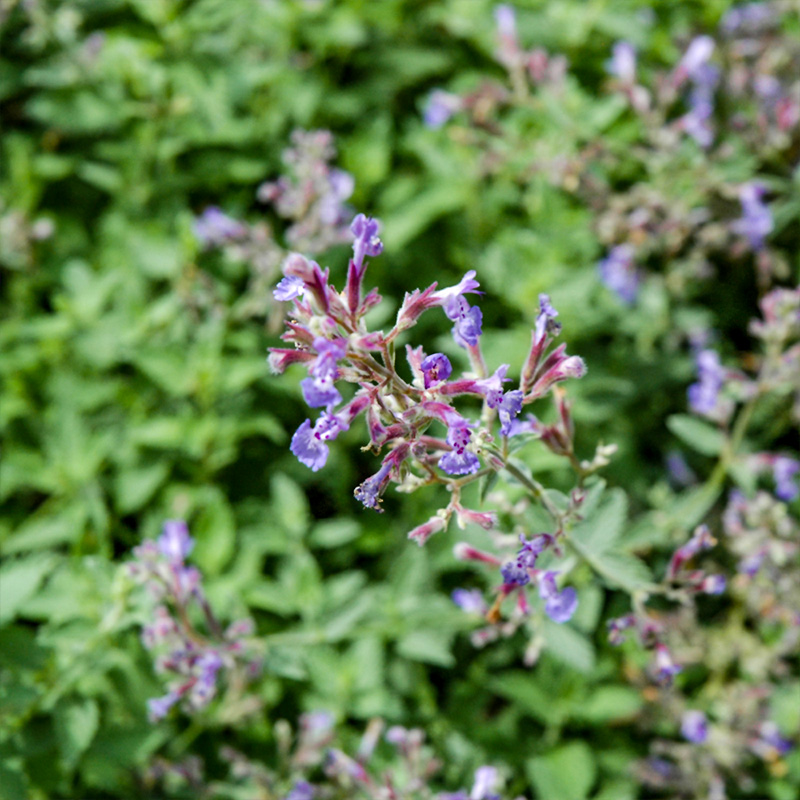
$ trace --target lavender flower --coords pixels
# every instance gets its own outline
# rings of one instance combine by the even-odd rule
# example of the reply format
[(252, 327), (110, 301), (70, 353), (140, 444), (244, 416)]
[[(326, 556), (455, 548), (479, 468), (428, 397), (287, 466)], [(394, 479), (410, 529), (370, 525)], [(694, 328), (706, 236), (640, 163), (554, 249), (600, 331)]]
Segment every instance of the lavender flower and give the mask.
[(695, 710), (691, 710), (684, 713), (681, 724), (681, 733), (686, 740), (696, 744), (701, 744), (706, 741), (708, 734), (708, 727), (706, 715), (703, 712)]
[(496, 768), (489, 766), (480, 766), (475, 773), (474, 783), (469, 796), (470, 800), (496, 800), (498, 796), (491, 793), (497, 783), (498, 779), (498, 772)]
[(743, 213), (742, 217), (732, 223), (731, 228), (734, 232), (747, 238), (752, 249), (758, 251), (763, 249), (766, 236), (772, 231), (774, 226), (771, 212), (763, 200), (765, 188), (755, 181), (741, 185), (739, 196)]
[(157, 542), (159, 549), (169, 562), (176, 565), (182, 565), (194, 546), (194, 542), (189, 534), (188, 527), (184, 520), (167, 520), (164, 524), (162, 533)]
[(656, 678), (661, 682), (666, 684), (670, 684), (675, 676), (682, 671), (682, 667), (674, 662), (671, 654), (669, 650), (665, 645), (658, 643), (655, 648), (655, 658), (654, 665)]
[(776, 486), (775, 494), (780, 499), (786, 502), (791, 502), (799, 496), (800, 492), (800, 487), (795, 477), (800, 471), (800, 461), (784, 456), (777, 456), (773, 463), (773, 474)]
[(439, 382), (447, 380), (450, 376), (452, 372), (452, 366), (447, 356), (441, 353), (435, 353), (425, 358), (421, 363), (420, 367), (424, 377), (424, 385), (426, 389)]
[(461, 588), (456, 588), (451, 594), (452, 601), (462, 610), (466, 612), (480, 615), (484, 615), (488, 609), (482, 593), (478, 589), (469, 590)]
[(618, 78), (623, 84), (630, 85), (634, 84), (636, 79), (636, 52), (634, 46), (630, 43), (626, 41), (620, 41), (615, 43), (612, 49), (612, 56), (606, 66), (608, 72)]
[(380, 227), (378, 221), (359, 213), (354, 219), (350, 229), (354, 237), (353, 248), (353, 261), (357, 267), (361, 268), (365, 256), (375, 257), (381, 255), (384, 246), (378, 236)]
[(304, 780), (298, 780), (293, 786), (289, 794), (285, 796), (284, 800), (313, 800), (315, 793), (315, 789), (311, 784)]
[(696, 362), (699, 380), (688, 388), (688, 397), (691, 408), (698, 414), (708, 415), (713, 414), (717, 406), (719, 393), (723, 385), (726, 373), (720, 362), (718, 354), (712, 350), (701, 350), (696, 357)]
[(635, 302), (638, 290), (639, 280), (639, 275), (634, 263), (634, 251), (631, 246), (624, 244), (612, 248), (606, 258), (601, 260), (597, 265), (601, 280), (605, 286), (615, 293), (624, 302), (629, 305)]
[(244, 236), (247, 231), (246, 227), (240, 222), (226, 215), (219, 208), (211, 206), (205, 209), (201, 215), (194, 220), (194, 233), (196, 237), (204, 247), (217, 246)]
[(467, 450), (471, 437), (470, 425), (464, 418), (457, 415), (452, 415), (447, 436), (447, 443), (451, 445), (452, 450), (442, 456), (438, 463), (439, 467), (450, 474), (457, 475), (470, 474), (478, 471), (480, 467), (480, 460), (475, 454)]
[(277, 301), (288, 301), (305, 294), (305, 285), (302, 279), (296, 276), (291, 275), (283, 277), (273, 291), (273, 295)]
[(573, 616), (578, 604), (576, 590), (572, 587), (568, 587), (559, 593), (555, 580), (556, 572), (548, 571), (539, 577), (539, 595), (545, 602), (545, 611), (552, 620), (560, 624), (567, 622)]
[(431, 129), (436, 129), (441, 127), (456, 113), (462, 109), (462, 101), (459, 96), (440, 89), (436, 89), (431, 92), (424, 113), (424, 124)]

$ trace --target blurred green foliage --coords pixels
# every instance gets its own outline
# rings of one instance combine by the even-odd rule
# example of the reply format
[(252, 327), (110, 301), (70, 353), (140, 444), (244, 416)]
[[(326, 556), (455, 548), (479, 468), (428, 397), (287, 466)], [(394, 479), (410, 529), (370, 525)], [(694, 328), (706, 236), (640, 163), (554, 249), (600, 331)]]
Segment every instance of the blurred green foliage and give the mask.
[[(460, 778), (481, 761), (507, 764), (520, 791), (562, 800), (636, 797), (627, 764), (644, 750), (631, 723), (646, 701), (620, 681), (619, 659), (593, 631), (615, 598), (582, 593), (582, 610), (534, 672), (523, 671), (514, 641), (477, 653), (460, 634), (472, 625), (446, 598), (459, 582), (473, 580), (451, 556), (452, 539), (440, 535), (423, 552), (407, 545), (404, 534), (423, 517), (430, 498), (415, 495), (380, 518), (356, 507), (351, 488), (373, 470), (356, 430), (339, 439), (325, 471), (312, 475), (288, 453), (288, 437), (305, 416), (296, 382), (269, 378), (263, 356), (276, 337), (260, 323), (239, 318), (231, 309), (248, 284), (246, 265), (201, 250), (191, 231), (192, 218), (210, 203), (250, 220), (265, 213), (255, 202), (255, 186), (280, 171), (280, 154), (292, 129), (328, 127), (337, 135), (341, 166), (356, 176), (355, 206), (383, 220), (386, 253), (371, 264), (368, 279), (390, 298), (435, 279), (445, 283), (473, 267), (485, 285), (488, 361), (521, 361), (539, 292), (551, 292), (571, 348), (589, 363), (589, 375), (576, 389), (575, 416), (587, 455), (600, 438), (621, 447), (609, 480), (626, 485), (639, 509), (668, 491), (661, 476), (663, 451), (696, 433), (677, 417), (667, 431), (664, 417), (682, 409), (692, 366), (672, 335), (676, 322), (664, 290), (654, 284), (635, 312), (626, 312), (594, 279), (599, 249), (588, 210), (539, 176), (525, 183), (485, 179), (467, 143), (421, 126), (420, 109), (432, 86), (470, 86), (484, 74), (497, 74), (489, 1), (83, 0), (0, 2), (0, 214), (2, 218), (0, 319), (0, 510), (0, 798), (144, 797), (136, 772), (159, 750), (177, 758), (191, 746), (211, 759), (220, 740), (254, 751), (272, 746), (271, 720), (323, 706), (345, 721), (378, 716), (425, 727), (447, 759), (445, 775)], [(250, 612), (267, 642), (261, 719), (232, 729), (209, 712), (202, 724), (178, 719), (153, 727), (145, 719), (145, 701), (160, 689), (134, 632), (145, 611), (123, 611), (113, 573), (121, 556), (176, 515), (187, 519), (198, 543), (194, 559), (208, 577), (210, 599), (225, 620)], [(537, 138), (542, 159), (575, 152), (616, 122), (622, 109), (596, 92), (612, 41), (628, 37), (666, 64), (676, 60), (675, 39), (715, 22), (728, 3), (558, 0), (521, 4), (520, 31), (526, 42), (566, 54), (574, 67), (563, 97), (534, 123), (520, 119), (519, 137)], [(627, 522), (625, 505), (605, 510), (612, 545)], [(348, 253), (340, 247), (325, 261), (342, 275)], [(554, 462), (543, 454), (530, 467), (548, 475)], [(685, 323), (708, 321), (703, 310), (688, 310)], [(624, 148), (625, 125), (613, 129)]]

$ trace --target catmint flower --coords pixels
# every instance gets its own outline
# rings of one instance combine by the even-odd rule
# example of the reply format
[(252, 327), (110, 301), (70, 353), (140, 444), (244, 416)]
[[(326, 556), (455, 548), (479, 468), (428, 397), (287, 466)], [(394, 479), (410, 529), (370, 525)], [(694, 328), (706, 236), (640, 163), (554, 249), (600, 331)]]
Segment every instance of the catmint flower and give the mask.
[(305, 290), (305, 284), (303, 280), (296, 276), (290, 275), (282, 278), (273, 291), (273, 295), (277, 301), (289, 301), (304, 294)]
[(670, 478), (676, 485), (684, 487), (697, 483), (697, 476), (691, 468), (686, 460), (685, 456), (680, 451), (672, 451), (667, 454), (666, 461), (666, 467)]
[(391, 470), (402, 462), (408, 456), (409, 448), (408, 444), (402, 444), (390, 453), (383, 461), (380, 470), (354, 489), (354, 496), (366, 507), (381, 512), (380, 503), (380, 497), (388, 484), (391, 476)]
[(445, 312), (449, 319), (453, 320), (455, 324), (452, 330), (452, 334), (457, 344), (464, 348), (476, 345), (482, 332), (482, 313), (479, 307), (470, 305), (464, 297), (459, 295), (448, 300), (445, 306)]
[(689, 45), (677, 68), (679, 74), (687, 76), (695, 80), (702, 79), (702, 70), (711, 58), (715, 48), (714, 40), (709, 36), (703, 35), (694, 38)]
[(164, 718), (172, 707), (177, 703), (180, 697), (176, 692), (170, 691), (164, 696), (157, 698), (152, 698), (147, 700), (148, 715), (150, 720), (154, 722)]
[(424, 379), (424, 385), (426, 389), (437, 383), (447, 380), (452, 373), (452, 367), (448, 357), (441, 353), (436, 353), (426, 357), (421, 363), (420, 366)]
[(463, 104), (461, 99), (458, 95), (439, 89), (435, 89), (430, 93), (425, 109), (423, 119), (426, 126), (432, 129), (436, 129), (441, 127), (456, 113), (461, 110)]
[(696, 555), (702, 551), (712, 548), (716, 543), (707, 525), (702, 524), (698, 526), (693, 533), (692, 537), (683, 545), (676, 550), (671, 559), (667, 572), (667, 577), (671, 580), (675, 578), (684, 565)]
[(451, 598), (454, 604), (458, 606), (464, 612), (484, 615), (488, 609), (482, 593), (478, 589), (469, 590), (461, 588), (456, 588), (451, 594)]
[(773, 463), (773, 475), (776, 486), (775, 493), (778, 498), (786, 502), (791, 502), (799, 496), (800, 492), (800, 487), (795, 477), (800, 471), (800, 461), (784, 456), (777, 456)]
[(698, 374), (698, 381), (688, 388), (688, 399), (692, 410), (699, 414), (709, 415), (713, 413), (717, 406), (719, 393), (723, 385), (726, 373), (720, 362), (719, 356), (715, 351), (706, 349), (699, 352), (696, 357), (696, 363)]
[(775, 10), (769, 3), (757, 2), (753, 2), (735, 6), (727, 11), (720, 24), (721, 29), (727, 34), (742, 32), (751, 34), (756, 33), (775, 19)]
[(315, 796), (315, 789), (311, 784), (303, 780), (298, 780), (293, 786), (288, 795), (285, 796), (284, 800), (312, 800)]
[(501, 35), (512, 39), (516, 37), (516, 18), (514, 8), (508, 4), (500, 4), (495, 7), (494, 11), (494, 15), (497, 26), (498, 32)]
[(187, 523), (182, 520), (167, 520), (164, 524), (162, 533), (157, 542), (158, 547), (162, 554), (173, 564), (182, 564), (193, 548), (194, 542), (189, 533)]
[(325, 406), (330, 407), (342, 401), (341, 395), (334, 385), (334, 381), (338, 378), (337, 360), (343, 358), (347, 352), (344, 344), (319, 337), (314, 340), (314, 347), (317, 351), (318, 355), (311, 367), (309, 377), (301, 381), (301, 387), (305, 401), (312, 408)]
[(515, 586), (525, 586), (530, 582), (531, 578), (527, 566), (518, 560), (514, 560), (508, 562), (501, 567), (501, 573), (504, 585)]
[(217, 246), (234, 239), (244, 236), (246, 232), (246, 227), (238, 221), (226, 215), (218, 207), (207, 207), (194, 223), (194, 233), (199, 242), (205, 247)]
[(432, 534), (445, 529), (447, 522), (442, 516), (433, 516), (426, 522), (418, 526), (408, 533), (408, 539), (415, 541), (421, 546), (425, 544)]
[(708, 734), (708, 727), (706, 715), (703, 712), (695, 710), (691, 710), (684, 713), (681, 722), (681, 733), (686, 740), (696, 744), (701, 744), (706, 741)]
[(480, 460), (476, 455), (466, 449), (470, 442), (471, 438), (470, 424), (461, 415), (453, 414), (449, 423), (447, 438), (447, 442), (453, 449), (445, 454), (439, 459), (438, 466), (445, 471), (454, 475), (470, 474), (478, 471), (480, 467)]
[(634, 46), (630, 43), (626, 41), (620, 41), (615, 43), (612, 49), (612, 56), (606, 66), (608, 72), (618, 78), (623, 84), (630, 85), (634, 83), (636, 79), (636, 52)]
[(475, 773), (474, 783), (469, 796), (469, 800), (496, 800), (497, 796), (491, 793), (498, 780), (498, 773), (496, 768), (489, 766), (480, 766)]
[(329, 453), (329, 448), (321, 439), (312, 428), (310, 419), (306, 419), (304, 423), (300, 426), (292, 437), (290, 449), (300, 462), (315, 472), (322, 468), (326, 463)]
[(355, 238), (353, 244), (353, 261), (357, 267), (361, 268), (365, 256), (375, 257), (380, 255), (383, 251), (383, 245), (378, 236), (380, 226), (377, 220), (367, 217), (363, 213), (357, 215), (352, 222), (350, 230)]
[(675, 675), (682, 671), (682, 667), (674, 663), (670, 651), (665, 645), (658, 643), (655, 647), (655, 658), (654, 665), (656, 678), (660, 681), (666, 684), (670, 684)]
[(545, 602), (545, 611), (554, 622), (561, 624), (566, 622), (573, 616), (578, 604), (576, 590), (572, 587), (568, 587), (559, 593), (555, 581), (556, 572), (548, 571), (539, 577), (539, 595)]
[(635, 626), (636, 622), (636, 618), (632, 613), (621, 617), (608, 620), (607, 624), (608, 634), (608, 639), (611, 644), (616, 646), (621, 644), (626, 640), (625, 631)]
[(606, 258), (598, 262), (598, 270), (601, 280), (607, 288), (614, 292), (623, 302), (629, 305), (634, 303), (637, 296), (639, 281), (639, 276), (634, 263), (634, 251), (631, 246), (624, 244), (613, 247), (609, 252)]
[(771, 212), (763, 200), (765, 189), (762, 185), (756, 182), (751, 182), (742, 185), (739, 192), (739, 196), (743, 213), (742, 217), (731, 224), (731, 229), (736, 233), (745, 237), (754, 251), (763, 249), (766, 236), (772, 232), (774, 225)]
[(723, 593), (726, 589), (727, 583), (725, 576), (718, 574), (705, 576), (699, 586), (700, 591), (706, 594), (715, 595)]

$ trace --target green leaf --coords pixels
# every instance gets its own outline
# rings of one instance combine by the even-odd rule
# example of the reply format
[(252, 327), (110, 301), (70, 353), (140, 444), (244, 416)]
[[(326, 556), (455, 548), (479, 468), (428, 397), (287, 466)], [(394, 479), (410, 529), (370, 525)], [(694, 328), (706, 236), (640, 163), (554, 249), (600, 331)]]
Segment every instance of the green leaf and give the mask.
[(594, 725), (601, 725), (611, 722), (627, 720), (637, 715), (643, 705), (643, 699), (639, 692), (631, 688), (623, 686), (604, 686), (591, 689), (587, 700), (575, 708), (574, 714), (576, 718), (586, 721)]
[(531, 759), (526, 764), (528, 775), (536, 790), (538, 796), (544, 800), (586, 800), (596, 779), (597, 769), (590, 747), (583, 742), (571, 742), (542, 756)]
[(589, 556), (588, 560), (593, 569), (606, 579), (610, 586), (624, 589), (630, 592), (638, 590), (652, 583), (652, 576), (648, 567), (642, 560), (631, 554), (619, 551), (611, 551)]
[(92, 700), (86, 699), (80, 702), (71, 702), (56, 706), (54, 717), (58, 744), (62, 756), (69, 766), (73, 766), (90, 745), (98, 729), (100, 715), (97, 704)]
[(678, 414), (668, 417), (666, 424), (670, 431), (681, 439), (687, 446), (704, 455), (715, 456), (721, 452), (725, 442), (725, 438), (722, 432), (703, 421), (695, 417), (685, 414)]
[(594, 669), (596, 661), (595, 650), (593, 645), (588, 637), (566, 624), (559, 624), (547, 619), (543, 627), (545, 645), (551, 656), (579, 672), (588, 673)]
[[(570, 540), (580, 545), (581, 551), (596, 554), (611, 549), (621, 537), (627, 517), (628, 501), (625, 493), (622, 489), (615, 488), (606, 493), (595, 512), (590, 514), (584, 520), (574, 527), (570, 534)], [(594, 500), (594, 496), (588, 499)]]
[(397, 652), (404, 658), (445, 667), (452, 667), (455, 663), (455, 659), (451, 652), (450, 643), (452, 636), (437, 630), (415, 630), (402, 637), (397, 643)]
[(0, 566), (0, 626), (14, 619), (18, 610), (38, 589), (45, 577), (52, 569), (56, 560), (52, 554), (37, 554), (27, 557), (9, 561)]

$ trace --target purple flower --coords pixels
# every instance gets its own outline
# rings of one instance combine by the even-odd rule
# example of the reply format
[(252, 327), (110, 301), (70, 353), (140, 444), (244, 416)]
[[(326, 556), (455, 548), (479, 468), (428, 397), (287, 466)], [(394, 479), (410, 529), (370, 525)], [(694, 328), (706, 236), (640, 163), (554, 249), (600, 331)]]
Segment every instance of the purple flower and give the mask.
[(634, 251), (631, 246), (624, 244), (613, 247), (609, 252), (606, 258), (598, 262), (598, 269), (601, 280), (607, 288), (614, 292), (622, 301), (629, 305), (635, 302), (638, 290), (639, 276), (634, 263)]
[(513, 430), (512, 426), (514, 419), (520, 412), (522, 408), (523, 394), (522, 390), (513, 390), (504, 394), (502, 399), (497, 407), (498, 411), (498, 416), (501, 423), (501, 433), (505, 436), (510, 436)]
[(718, 574), (705, 576), (700, 585), (700, 591), (706, 594), (717, 595), (725, 591), (727, 583), (725, 576)]
[(530, 581), (530, 575), (527, 566), (519, 560), (512, 560), (501, 566), (501, 573), (504, 584), (508, 585), (521, 586), (527, 585)]
[(742, 185), (739, 194), (743, 215), (732, 223), (731, 227), (734, 232), (747, 238), (753, 251), (763, 250), (765, 238), (773, 229), (773, 221), (771, 212), (768, 207), (763, 201), (765, 190), (763, 186), (756, 182), (750, 182)]
[(786, 502), (791, 502), (799, 496), (800, 492), (795, 476), (800, 472), (800, 461), (786, 456), (778, 456), (773, 463), (773, 476), (775, 481), (776, 487), (775, 493), (778, 498)]
[(673, 482), (679, 486), (689, 486), (697, 482), (697, 476), (691, 468), (686, 460), (685, 456), (680, 451), (671, 451), (666, 458), (666, 466), (669, 476)]
[(725, 33), (730, 34), (740, 31), (748, 33), (755, 33), (768, 24), (775, 18), (775, 9), (768, 3), (752, 2), (732, 7), (724, 16), (720, 24), (721, 28)]
[(334, 381), (338, 378), (337, 360), (344, 357), (346, 353), (346, 347), (343, 343), (319, 337), (314, 340), (314, 346), (318, 354), (310, 369), (310, 376), (301, 382), (301, 387), (305, 401), (312, 408), (325, 406), (330, 407), (342, 401), (341, 395), (334, 385)]
[(303, 780), (298, 780), (293, 786), (288, 795), (285, 796), (284, 800), (313, 800), (315, 793), (314, 787), (309, 783)]
[(301, 381), (301, 387), (304, 399), (308, 406), (312, 408), (325, 407), (330, 407), (339, 403), (342, 399), (341, 395), (334, 385), (332, 379), (308, 377)]
[(548, 571), (539, 577), (539, 595), (545, 602), (545, 611), (554, 622), (561, 624), (566, 622), (573, 616), (578, 604), (576, 590), (572, 587), (568, 587), (559, 593), (555, 581), (556, 572)]
[(289, 301), (301, 295), (305, 292), (305, 284), (303, 280), (296, 276), (285, 276), (277, 285), (273, 291), (273, 295), (277, 301)]
[(322, 468), (326, 463), (329, 452), (328, 446), (321, 441), (312, 428), (310, 419), (306, 419), (304, 423), (298, 428), (292, 438), (290, 447), (291, 451), (298, 459), (303, 464), (315, 472)]
[(452, 373), (452, 367), (448, 358), (443, 353), (435, 353), (425, 358), (421, 363), (420, 368), (423, 374), (424, 380), (424, 385), (426, 389), (430, 388), (433, 384), (447, 380)]
[(792, 748), (792, 742), (782, 736), (776, 724), (772, 721), (765, 721), (759, 725), (759, 738), (753, 748), (761, 757), (770, 760), (774, 760), (775, 756), (782, 756), (789, 752)]
[(465, 349), (469, 346), (475, 346), (482, 332), (482, 313), (479, 307), (469, 305), (465, 298), (459, 296), (449, 301), (445, 307), (445, 312), (450, 319), (456, 322), (451, 332), (457, 344)]
[(216, 686), (217, 674), (223, 665), (223, 661), (217, 652), (213, 650), (208, 650), (196, 661), (195, 668), (198, 673), (196, 681), (191, 691), (192, 700), (196, 706), (201, 707), (207, 704), (216, 692)]
[(696, 363), (699, 381), (690, 386), (688, 390), (688, 398), (692, 410), (699, 414), (712, 414), (717, 406), (718, 396), (723, 384), (726, 373), (720, 362), (718, 354), (712, 350), (701, 350), (696, 357)]
[(381, 511), (379, 504), (380, 502), (380, 496), (388, 483), (392, 464), (386, 460), (377, 473), (366, 480), (354, 490), (354, 496), (358, 500), (366, 507)]
[(455, 475), (470, 474), (478, 471), (480, 467), (480, 460), (476, 455), (466, 449), (470, 442), (471, 434), (469, 423), (462, 417), (454, 415), (453, 421), (449, 422), (447, 441), (453, 449), (442, 456), (438, 463), (439, 467), (450, 474)]
[(670, 652), (666, 646), (660, 643), (655, 646), (655, 659), (654, 664), (655, 670), (655, 674), (658, 680), (666, 684), (671, 683), (674, 676), (682, 671), (682, 667), (674, 663)]
[(164, 524), (162, 533), (157, 542), (159, 550), (172, 564), (182, 564), (193, 548), (194, 542), (188, 531), (188, 526), (184, 520), (167, 520)]
[(630, 85), (634, 83), (636, 78), (636, 52), (634, 46), (630, 43), (626, 41), (619, 41), (614, 44), (612, 51), (612, 56), (607, 65), (608, 72), (618, 78), (623, 84)]
[(542, 344), (547, 332), (558, 332), (560, 326), (553, 321), (558, 315), (558, 311), (553, 307), (547, 294), (542, 293), (539, 296), (540, 309), (536, 319), (533, 334), (534, 346)]
[(218, 246), (230, 240), (242, 237), (246, 232), (245, 225), (226, 215), (218, 207), (207, 207), (194, 223), (194, 234), (204, 247)]
[(491, 800), (497, 796), (490, 793), (496, 784), (498, 779), (498, 773), (496, 768), (489, 766), (482, 766), (476, 769), (473, 787), (470, 793), (470, 800)]
[(482, 593), (478, 589), (469, 590), (461, 588), (456, 588), (451, 594), (451, 598), (455, 605), (465, 612), (483, 615), (488, 610)]
[(354, 237), (353, 248), (353, 260), (357, 268), (361, 268), (365, 256), (375, 257), (381, 254), (384, 246), (378, 236), (380, 226), (378, 221), (359, 213), (354, 219), (350, 229)]
[(690, 43), (678, 66), (680, 72), (687, 75), (694, 80), (702, 79), (702, 70), (708, 62), (712, 55), (715, 48), (714, 40), (709, 36), (703, 35), (694, 38)]
[(426, 126), (432, 129), (436, 129), (441, 127), (456, 113), (462, 109), (462, 101), (459, 96), (440, 89), (436, 89), (431, 92), (425, 108), (423, 119)]
[(164, 718), (169, 711), (179, 699), (179, 695), (175, 692), (171, 691), (159, 698), (152, 698), (147, 700), (147, 704), (150, 720), (155, 721)]
[(689, 710), (683, 714), (681, 725), (681, 733), (686, 740), (696, 744), (701, 744), (706, 741), (708, 734), (708, 727), (706, 715), (703, 712), (695, 710)]

